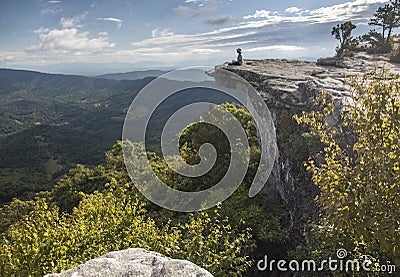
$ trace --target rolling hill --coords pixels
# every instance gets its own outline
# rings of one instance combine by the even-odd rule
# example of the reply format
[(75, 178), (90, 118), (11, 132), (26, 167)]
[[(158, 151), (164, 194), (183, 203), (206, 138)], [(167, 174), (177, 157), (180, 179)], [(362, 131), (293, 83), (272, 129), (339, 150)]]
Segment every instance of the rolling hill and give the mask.
[[(139, 91), (155, 78), (149, 77), (137, 80), (118, 80), (68, 75), (50, 74), (28, 71), (0, 69), (0, 204), (11, 201), (13, 197), (29, 198), (36, 192), (51, 188), (55, 180), (77, 164), (96, 165), (103, 161), (105, 151), (109, 150), (116, 141), (121, 139), (124, 120), (130, 104)], [(192, 102), (210, 101), (217, 104), (233, 100), (216, 91), (200, 89), (194, 89), (190, 91), (182, 91), (164, 101), (157, 109), (149, 124), (147, 142), (151, 151), (159, 150), (161, 131), (167, 119), (178, 109)], [(166, 84), (174, 86), (176, 81), (168, 80)], [(161, 73), (161, 71), (150, 71), (150, 73)]]
[(134, 97), (153, 78), (131, 81), (119, 81), (79, 76), (46, 74), (28, 71), (0, 69), (0, 202), (4, 203), (17, 196), (23, 196), (27, 197), (33, 192), (48, 188), (55, 179), (77, 163), (94, 164), (102, 160), (105, 153), (121, 136), (123, 122), (126, 111)]

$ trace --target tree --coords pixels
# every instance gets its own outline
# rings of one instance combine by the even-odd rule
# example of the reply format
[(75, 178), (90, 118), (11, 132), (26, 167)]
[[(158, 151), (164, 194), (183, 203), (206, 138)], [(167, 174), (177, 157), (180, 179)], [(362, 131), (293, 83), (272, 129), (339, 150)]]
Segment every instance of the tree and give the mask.
[(348, 22), (343, 23), (332, 28), (332, 30), (331, 34), (338, 40), (339, 40), (339, 44), (336, 48), (336, 55), (338, 58), (342, 58), (351, 54), (351, 50), (358, 44), (357, 40), (352, 37), (351, 32), (357, 27), (350, 21), (346, 21)]
[(375, 30), (370, 30), (369, 33), (364, 35), (360, 37), (360, 40), (365, 41), (371, 43), (373, 50), (378, 53), (385, 53), (389, 52), (392, 48), (391, 42), (392, 34), (394, 29), (400, 27), (400, 0), (391, 0), (390, 3), (386, 4), (382, 7), (379, 7), (375, 13), (374, 12), (374, 17), (370, 20), (369, 25), (377, 26), (381, 28), (381, 32), (380, 33)]
[[(258, 168), (260, 157), (260, 148), (257, 135), (257, 130), (250, 112), (244, 107), (235, 103), (227, 103), (219, 105), (234, 116), (244, 128), (250, 147), (250, 160), (247, 173), (242, 183), (236, 191), (221, 204), (221, 214), (230, 218), (232, 227), (239, 230), (250, 227), (256, 244), (255, 254), (261, 256), (267, 253), (276, 257), (282, 257), (286, 255), (289, 238), (289, 215), (280, 199), (271, 195), (259, 194), (253, 198), (248, 198), (248, 192)], [(188, 164), (196, 164), (200, 162), (198, 151), (201, 145), (205, 143), (210, 143), (215, 147), (217, 154), (217, 159), (213, 168), (206, 174), (197, 178), (186, 178), (167, 168), (166, 162), (158, 161), (153, 164), (153, 169), (163, 181), (170, 186), (183, 191), (193, 191), (207, 189), (220, 181), (226, 172), (230, 162), (230, 148), (228, 139), (220, 129), (212, 125), (202, 122), (190, 126), (183, 131), (179, 141), (181, 155)], [(212, 119), (216, 122), (220, 120), (227, 122), (232, 119), (224, 118), (216, 118), (211, 109), (201, 117)]]
[(399, 0), (392, 0), (389, 4), (385, 4), (383, 7), (379, 7), (374, 16), (375, 17), (370, 20), (369, 25), (378, 26), (382, 28), (382, 36), (385, 40), (386, 44), (389, 44), (393, 29), (399, 27), (400, 27), (400, 4)]
[[(325, 146), (323, 153), (324, 160), (311, 157), (306, 167), (312, 174), (312, 180), (318, 187), (320, 191), (317, 201), (321, 208), (321, 218), (315, 229), (318, 236), (331, 249), (345, 248), (356, 258), (367, 257), (378, 262), (385, 263), (389, 261), (393, 264), (400, 265), (400, 235), (399, 228), (400, 208), (400, 95), (400, 77), (392, 75), (383, 69), (382, 71), (351, 79), (351, 88), (353, 104), (348, 107), (348, 112), (342, 115), (343, 127), (338, 130), (327, 124), (327, 117), (334, 111), (334, 105), (322, 97), (319, 102), (323, 112), (304, 113), (296, 118), (299, 123), (304, 123), (310, 127), (314, 135), (318, 136)], [(350, 136), (355, 140), (350, 144), (341, 142), (341, 137)]]

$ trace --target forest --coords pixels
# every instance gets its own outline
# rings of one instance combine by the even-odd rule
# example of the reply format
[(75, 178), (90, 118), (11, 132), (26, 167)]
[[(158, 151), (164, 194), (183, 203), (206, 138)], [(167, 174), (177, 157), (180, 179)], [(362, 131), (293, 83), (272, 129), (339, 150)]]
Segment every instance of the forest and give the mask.
[[(398, 230), (399, 194), (398, 186), (399, 174), (398, 138), (400, 134), (400, 124), (399, 77), (384, 71), (352, 80), (352, 91), (355, 104), (343, 118), (343, 130), (329, 129), (326, 119), (335, 107), (323, 93), (315, 102), (322, 112), (287, 113), (287, 126), (277, 133), (280, 148), (298, 149), (293, 154), (302, 166), (297, 169), (305, 175), (310, 174), (313, 181), (320, 191), (317, 201), (322, 211), (318, 220), (311, 224), (312, 241), (300, 249), (291, 243), (288, 211), (280, 198), (272, 194), (261, 194), (249, 199), (247, 193), (258, 165), (260, 152), (256, 130), (249, 112), (236, 103), (226, 103), (221, 105), (236, 117), (245, 129), (250, 145), (250, 165), (244, 181), (237, 191), (226, 201), (214, 208), (201, 212), (187, 214), (169, 211), (152, 204), (139, 193), (127, 174), (122, 153), (122, 141), (117, 142), (105, 155), (103, 161), (94, 166), (78, 164), (57, 180), (55, 184), (25, 200), (15, 199), (1, 207), (0, 228), (2, 244), (0, 255), (0, 271), (3, 276), (31, 275), (37, 276), (69, 268), (113, 250), (139, 247), (157, 251), (172, 257), (190, 260), (218, 276), (257, 275), (254, 263), (266, 253), (277, 258), (309, 258), (322, 259), (340, 247), (353, 250), (350, 254), (355, 258), (372, 257), (377, 261), (389, 261), (398, 266), (400, 254), (398, 247), (400, 238)], [(229, 163), (229, 146), (220, 130), (200, 123), (186, 129), (180, 136), (181, 155), (190, 165), (198, 162), (198, 148), (208, 141), (216, 146), (219, 161), (209, 174), (196, 178), (183, 179), (169, 168), (163, 157), (154, 152), (148, 153), (152, 166), (158, 177), (172, 187), (182, 190), (200, 190), (220, 179)], [(353, 137), (353, 143), (344, 145), (338, 142), (338, 131), (343, 136)], [(324, 155), (323, 161), (312, 159), (318, 155)], [(134, 152), (138, 145), (133, 141), (130, 147)], [(371, 78), (377, 80), (373, 83), (367, 82)]]

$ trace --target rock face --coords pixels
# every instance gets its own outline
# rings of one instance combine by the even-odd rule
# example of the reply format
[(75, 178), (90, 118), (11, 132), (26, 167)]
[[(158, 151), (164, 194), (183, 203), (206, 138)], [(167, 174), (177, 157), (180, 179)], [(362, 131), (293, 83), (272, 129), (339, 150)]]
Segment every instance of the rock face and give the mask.
[(307, 158), (300, 160), (293, 154), (296, 144), (287, 144), (287, 137), (294, 133), (300, 133), (300, 129), (284, 131), (289, 126), (293, 126), (292, 114), (304, 111), (309, 111), (316, 108), (313, 103), (314, 97), (324, 91), (328, 92), (328, 98), (334, 101), (336, 110), (330, 119), (330, 125), (338, 124), (339, 113), (349, 104), (350, 98), (349, 76), (362, 75), (376, 68), (384, 67), (393, 73), (400, 73), (400, 66), (390, 63), (387, 57), (380, 55), (368, 55), (364, 53), (357, 53), (353, 58), (347, 58), (343, 61), (346, 66), (339, 67), (336, 62), (329, 59), (321, 59), (318, 63), (293, 60), (245, 60), (244, 66), (230, 66), (226, 64), (219, 67), (236, 73), (252, 84), (260, 94), (268, 106), (272, 114), (277, 132), (279, 153), (271, 175), (264, 189), (264, 193), (277, 193), (285, 203), (290, 213), (291, 227), (291, 239), (295, 247), (306, 243), (306, 233), (308, 221), (318, 216), (318, 209), (315, 204), (314, 199), (318, 192), (316, 188), (312, 183), (309, 175), (305, 173), (303, 163)]
[(168, 258), (158, 253), (137, 248), (127, 249), (127, 250), (112, 252), (98, 258), (89, 261), (81, 265), (58, 274), (49, 274), (44, 277), (130, 277), (180, 277), (184, 276), (203, 277), (210, 277), (213, 275), (205, 270), (188, 261)]

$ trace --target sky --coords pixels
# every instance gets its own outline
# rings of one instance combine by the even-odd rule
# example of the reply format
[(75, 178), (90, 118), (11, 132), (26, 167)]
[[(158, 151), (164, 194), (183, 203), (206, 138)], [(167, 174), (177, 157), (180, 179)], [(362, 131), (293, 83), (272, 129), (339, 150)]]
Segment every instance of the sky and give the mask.
[(65, 65), (81, 67), (97, 65), (116, 70), (120, 68), (157, 68), (166, 67), (175, 68), (201, 65), (212, 66), (236, 58), (236, 48), (242, 48), (244, 59), (280, 58), (313, 60), (320, 57), (333, 55), (337, 42), (331, 34), (332, 26), (350, 20), (358, 26), (353, 35), (360, 35), (372, 28), (367, 24), (376, 9), (388, 1), (380, 0), (331, 0), (327, 1), (313, 0), (302, 1), (286, 0), (277, 1), (261, 0), (112, 0), (0, 0), (0, 67), (5, 68), (52, 69)]

